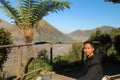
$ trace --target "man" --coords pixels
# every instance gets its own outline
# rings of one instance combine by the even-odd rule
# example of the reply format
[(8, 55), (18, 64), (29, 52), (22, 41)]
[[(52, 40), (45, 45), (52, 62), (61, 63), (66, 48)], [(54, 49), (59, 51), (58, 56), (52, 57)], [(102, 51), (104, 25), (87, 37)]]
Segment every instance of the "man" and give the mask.
[(87, 57), (87, 58), (84, 63), (84, 67), (82, 68), (84, 68), (82, 74), (82, 76), (77, 80), (101, 80), (103, 76), (102, 65), (101, 66), (102, 60), (102, 55), (100, 55), (94, 54), (94, 47), (92, 42), (88, 41), (87, 41), (85, 42), (84, 42), (83, 46), (83, 50), (85, 54)]

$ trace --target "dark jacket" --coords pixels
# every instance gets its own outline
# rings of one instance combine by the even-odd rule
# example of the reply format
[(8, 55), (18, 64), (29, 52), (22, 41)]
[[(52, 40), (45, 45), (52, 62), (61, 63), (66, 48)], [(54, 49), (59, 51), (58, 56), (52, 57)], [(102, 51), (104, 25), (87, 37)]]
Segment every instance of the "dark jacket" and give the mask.
[(84, 65), (82, 75), (78, 80), (101, 80), (103, 76), (102, 66), (101, 62), (102, 64), (102, 55), (95, 55), (95, 54), (91, 57), (86, 59), (86, 62), (85, 60)]

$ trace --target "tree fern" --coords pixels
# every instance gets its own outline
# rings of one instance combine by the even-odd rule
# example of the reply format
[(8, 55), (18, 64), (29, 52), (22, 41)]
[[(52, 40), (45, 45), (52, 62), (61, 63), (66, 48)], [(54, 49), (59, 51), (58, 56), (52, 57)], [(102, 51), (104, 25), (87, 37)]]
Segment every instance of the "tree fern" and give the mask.
[(45, 16), (49, 14), (49, 12), (55, 13), (54, 12), (58, 13), (56, 12), (61, 11), (62, 11), (66, 8), (64, 7), (69, 8), (71, 7), (69, 6), (70, 4), (69, 2), (65, 2), (64, 0), (64, 2), (55, 0), (39, 0), (41, 1), (35, 0), (17, 0), (18, 6), (18, 8), (12, 6), (8, 0), (0, 0), (0, 4), (1, 3), (4, 5), (1, 7), (4, 11), (10, 18), (15, 20), (15, 22), (18, 26), (20, 28), (27, 28), (27, 27), (29, 28), (33, 28), (35, 23), (41, 19)]
[(8, 17), (10, 17), (10, 18), (15, 20), (17, 24), (20, 23), (21, 23), (21, 16), (19, 15), (19, 11), (15, 9), (15, 8), (11, 6), (9, 1), (4, 0), (0, 0), (0, 4), (1, 2), (4, 6), (1, 7)]
[(19, 28), (24, 30), (24, 35), (26, 42), (30, 43), (31, 41), (32, 43), (33, 35), (33, 28), (34, 28), (36, 23), (39, 21), (45, 16), (49, 15), (49, 12), (56, 13), (59, 11), (63, 11), (66, 8), (70, 8), (69, 4), (70, 6), (70, 3), (69, 2), (54, 0), (15, 0), (17, 1), (16, 5), (18, 6), (15, 6), (11, 5), (9, 0), (0, 0), (0, 2), (2, 5), (0, 8), (2, 8), (4, 11), (8, 16), (9, 17), (14, 20), (17, 25)]

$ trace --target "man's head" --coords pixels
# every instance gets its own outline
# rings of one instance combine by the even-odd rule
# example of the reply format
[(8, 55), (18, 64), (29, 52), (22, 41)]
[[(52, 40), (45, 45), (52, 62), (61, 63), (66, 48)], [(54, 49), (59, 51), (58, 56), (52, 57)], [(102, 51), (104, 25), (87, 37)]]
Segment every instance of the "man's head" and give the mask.
[(85, 42), (84, 42), (83, 46), (83, 50), (86, 55), (86, 56), (91, 57), (94, 53), (94, 46), (92, 42), (91, 41), (87, 41)]

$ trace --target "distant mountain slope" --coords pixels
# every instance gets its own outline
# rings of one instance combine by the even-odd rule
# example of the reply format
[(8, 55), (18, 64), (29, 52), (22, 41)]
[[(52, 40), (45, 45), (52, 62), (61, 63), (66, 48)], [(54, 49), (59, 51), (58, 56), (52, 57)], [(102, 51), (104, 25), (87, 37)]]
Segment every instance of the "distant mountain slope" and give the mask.
[[(96, 31), (97, 28), (96, 28), (92, 30), (77, 30), (72, 32), (68, 34), (67, 35), (77, 41), (84, 41), (88, 39), (92, 32)], [(114, 28), (110, 26), (101, 26), (103, 27), (98, 27), (99, 29), (105, 32), (109, 32), (107, 33), (112, 32), (110, 31)]]
[[(44, 20), (40, 20), (42, 21), (39, 21), (37, 26), (34, 30), (34, 38), (33, 42), (38, 41), (72, 41), (72, 38), (69, 37), (58, 30), (51, 25), (47, 22)], [(15, 24), (11, 24), (3, 20), (1, 20), (0, 25), (0, 27), (6, 28), (7, 30), (11, 32), (13, 37), (14, 43), (24, 43), (25, 39), (24, 41), (23, 31), (21, 30), (17, 27), (16, 26)]]
[[(110, 26), (100, 26), (102, 27), (98, 27), (101, 31), (109, 33), (113, 30), (111, 29), (114, 29), (114, 27)], [(92, 30), (94, 30), (94, 31), (98, 28), (96, 28)]]
[(1, 20), (0, 25), (0, 27), (7, 29), (10, 33), (11, 31), (11, 33), (14, 43), (24, 43), (24, 40), (22, 31), (17, 27), (16, 26), (15, 24), (11, 24), (3, 20)]
[(42, 20), (40, 21), (39, 21), (37, 25), (38, 25), (35, 29), (35, 35), (34, 40), (43, 41), (72, 41), (72, 38), (71, 38), (64, 34), (60, 31), (58, 30), (50, 24), (45, 21), (46, 20)]

